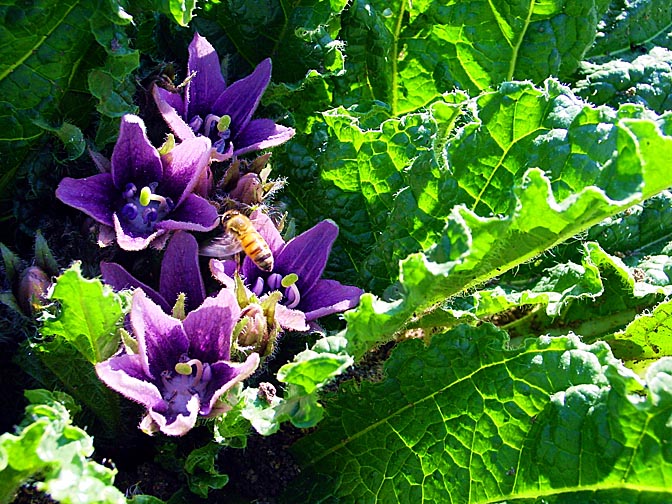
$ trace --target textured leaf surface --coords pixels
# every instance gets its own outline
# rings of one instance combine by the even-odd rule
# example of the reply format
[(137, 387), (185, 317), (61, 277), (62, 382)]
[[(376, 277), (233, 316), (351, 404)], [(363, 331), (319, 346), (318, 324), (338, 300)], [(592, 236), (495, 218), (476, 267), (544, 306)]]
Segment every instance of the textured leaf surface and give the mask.
[(10, 502), (19, 485), (31, 478), (38, 481), (37, 488), (49, 494), (54, 499), (65, 504), (86, 504), (90, 503), (121, 504), (126, 502), (124, 495), (112, 484), (117, 470), (100, 465), (89, 458), (93, 452), (93, 439), (83, 430), (73, 425), (68, 411), (63, 403), (63, 399), (72, 400), (65, 395), (42, 390), (26, 391), (27, 397), (31, 403), (26, 409), (25, 417), (15, 434), (5, 433), (0, 436), (0, 502)]
[[(540, 97), (532, 87), (507, 87), (501, 94), (485, 95), (478, 100), (489, 115), (486, 124), (468, 125), (449, 148), (451, 163), (459, 168), (458, 182), (463, 188), (462, 199), (471, 209), (459, 205), (454, 207), (440, 236), (435, 237), (436, 245), (425, 254), (414, 254), (401, 262), (400, 278), (400, 300), (384, 303), (365, 294), (358, 309), (347, 314), (348, 326), (346, 336), (352, 341), (354, 354), (359, 355), (376, 341), (371, 341), (371, 334), (392, 334), (410, 319), (443, 300), (504, 272), (607, 217), (643, 200), (672, 185), (672, 181), (663, 159), (672, 156), (672, 137), (667, 135), (672, 119), (667, 115), (657, 121), (638, 117), (642, 110), (625, 107), (612, 117), (608, 110), (597, 110), (574, 103), (561, 93), (549, 102), (531, 99), (533, 95)], [(516, 108), (517, 101), (508, 101), (509, 90), (532, 108)], [(559, 131), (546, 121), (565, 123), (567, 132)], [(491, 151), (497, 153), (491, 158), (475, 153)], [(539, 170), (528, 166), (542, 166), (554, 182)], [(504, 217), (483, 217), (491, 213), (502, 213)], [(516, 119), (523, 109), (527, 119)], [(493, 110), (481, 101), (495, 103)], [(542, 115), (535, 116), (534, 102)], [(546, 127), (541, 129), (533, 123), (545, 123)], [(545, 109), (553, 102), (558, 108)], [(552, 86), (545, 96), (553, 96)]]
[(121, 298), (99, 280), (90, 280), (82, 277), (79, 265), (75, 263), (72, 267), (61, 275), (57, 280), (50, 299), (60, 301), (60, 314), (57, 318), (47, 320), (42, 329), (42, 335), (59, 335), (69, 342), (93, 365), (108, 358), (118, 350), (120, 342), (117, 332), (123, 322), (123, 303)]
[(434, 336), (429, 347), (416, 340), (401, 344), (386, 365), (386, 380), (377, 384), (362, 383), (361, 388), (348, 387), (328, 405), (331, 414), (314, 433), (294, 445), (305, 466), (300, 488), (292, 488), (287, 498), (309, 502), (497, 502), (509, 499), (532, 499), (559, 496), (578, 498), (577, 490), (589, 490), (599, 497), (601, 491), (631, 490), (658, 500), (671, 497), (672, 461), (663, 440), (669, 437), (672, 408), (672, 360), (663, 360), (649, 370), (645, 384), (613, 358), (606, 344), (584, 345), (575, 337), (545, 338), (527, 341), (522, 349), (504, 350), (506, 336), (489, 325), (476, 329), (463, 326), (448, 333)]
[(596, 26), (608, 3), (603, 0), (578, 2), (560, 1), (531, 2), (520, 0), (509, 2), (489, 2), (478, 0), (445, 3), (426, 1), (409, 2), (405, 0), (367, 2), (356, 0), (351, 6), (344, 21), (343, 39), (347, 42), (352, 59), (346, 59), (346, 68), (350, 72), (345, 76), (341, 103), (348, 105), (367, 100), (379, 100), (390, 104), (394, 114), (403, 114), (425, 106), (442, 93), (457, 87), (476, 94), (508, 80), (529, 79), (538, 83), (550, 76), (566, 77), (571, 75), (594, 39)]
[(574, 87), (576, 94), (597, 105), (607, 104), (614, 108), (623, 103), (634, 103), (643, 105), (656, 112), (661, 113), (672, 109), (672, 51), (657, 46), (647, 54), (641, 55), (630, 61), (623, 58), (600, 64), (585, 63), (581, 70), (584, 78), (576, 83)]

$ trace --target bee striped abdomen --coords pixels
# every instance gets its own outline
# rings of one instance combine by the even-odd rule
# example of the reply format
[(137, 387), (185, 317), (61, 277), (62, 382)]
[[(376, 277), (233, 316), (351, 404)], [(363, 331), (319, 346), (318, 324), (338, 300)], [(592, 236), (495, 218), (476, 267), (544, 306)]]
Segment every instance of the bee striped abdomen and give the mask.
[(271, 272), (274, 265), (274, 259), (271, 251), (268, 245), (264, 239), (254, 227), (251, 221), (245, 216), (236, 211), (228, 211), (222, 218), (225, 231), (236, 237), (241, 247), (245, 253), (254, 263), (258, 267), (264, 271)]

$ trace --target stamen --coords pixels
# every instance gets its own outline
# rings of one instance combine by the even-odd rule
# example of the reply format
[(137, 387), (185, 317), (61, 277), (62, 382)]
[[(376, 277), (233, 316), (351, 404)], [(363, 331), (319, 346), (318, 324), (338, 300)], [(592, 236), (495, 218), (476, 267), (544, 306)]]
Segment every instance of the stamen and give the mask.
[(189, 123), (189, 127), (195, 132), (199, 132), (201, 129), (203, 125), (203, 119), (199, 116), (197, 115), (193, 117)]
[(137, 186), (136, 188), (135, 184), (129, 182), (129, 183), (126, 184), (124, 192), (122, 192), (122, 196), (126, 199), (128, 199), (132, 198), (136, 195), (137, 191)]
[(170, 382), (172, 378), (172, 372), (168, 370), (165, 370), (161, 372), (161, 380), (165, 388), (170, 388)]
[(122, 209), (121, 213), (123, 217), (129, 220), (132, 220), (136, 218), (138, 214), (138, 209), (136, 205), (132, 203), (126, 203), (122, 208)]
[(258, 277), (255, 282), (251, 289), (253, 293), (257, 295), (257, 296), (261, 296), (263, 292), (264, 288), (264, 282), (263, 278), (259, 277)]
[(299, 303), (301, 298), (299, 290), (296, 284), (292, 284), (292, 285), (285, 289), (285, 297), (286, 301), (285, 306), (291, 309), (295, 308)]
[(286, 288), (287, 288), (294, 284), (298, 281), (298, 275), (294, 273), (285, 276), (282, 280), (281, 285)]
[(226, 132), (230, 127), (231, 121), (231, 117), (228, 115), (223, 115), (217, 124), (217, 130), (221, 133)]
[(268, 277), (267, 282), (268, 286), (270, 290), (279, 290), (282, 285), (282, 281), (283, 279), (281, 275), (277, 273), (273, 273)]
[(143, 212), (142, 216), (144, 224), (149, 225), (153, 222), (157, 220), (158, 214), (157, 210), (154, 208), (146, 208)]

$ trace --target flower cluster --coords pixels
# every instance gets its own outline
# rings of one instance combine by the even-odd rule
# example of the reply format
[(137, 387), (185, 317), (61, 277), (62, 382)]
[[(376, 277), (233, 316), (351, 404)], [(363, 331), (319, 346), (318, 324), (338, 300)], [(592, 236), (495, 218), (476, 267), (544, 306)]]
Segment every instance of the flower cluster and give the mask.
[[(122, 117), (119, 136), (109, 161), (97, 154), (91, 154), (100, 173), (83, 179), (64, 178), (55, 194), (64, 203), (84, 212), (100, 224), (99, 243), (103, 246), (116, 242), (123, 250), (136, 251), (150, 247), (164, 249), (158, 288), (152, 288), (117, 263), (101, 262), (102, 279), (117, 290), (134, 289), (123, 345), (115, 356), (95, 365), (99, 378), (111, 388), (146, 407), (147, 413), (140, 426), (147, 433), (159, 431), (169, 435), (183, 435), (195, 426), (198, 417), (212, 417), (227, 411), (222, 395), (255, 372), (262, 359), (270, 356), (280, 331), (306, 331), (319, 328), (315, 319), (355, 307), (363, 290), (321, 278), (339, 227), (327, 219), (286, 243), (268, 215), (258, 210), (249, 215), (251, 232), (268, 256), (263, 270), (248, 255), (240, 262), (241, 252), (255, 249), (246, 235), (224, 237), (239, 247), (210, 262), (210, 274), (223, 285), (216, 291), (208, 294), (198, 259), (204, 252), (203, 237), (191, 234), (212, 231), (219, 225), (221, 205), (245, 215), (272, 191), (262, 170), (268, 156), (243, 164), (236, 156), (282, 144), (294, 135), (294, 130), (267, 119), (252, 118), (271, 77), (271, 59), (263, 60), (249, 76), (228, 86), (223, 78), (217, 53), (207, 40), (196, 33), (189, 47), (188, 78), (182, 87), (167, 89), (154, 84), (152, 92), (157, 108), (180, 143), (172, 136), (157, 150), (148, 139), (143, 119), (132, 114)], [(217, 194), (211, 181), (215, 163), (231, 163), (217, 188), (226, 195)]]

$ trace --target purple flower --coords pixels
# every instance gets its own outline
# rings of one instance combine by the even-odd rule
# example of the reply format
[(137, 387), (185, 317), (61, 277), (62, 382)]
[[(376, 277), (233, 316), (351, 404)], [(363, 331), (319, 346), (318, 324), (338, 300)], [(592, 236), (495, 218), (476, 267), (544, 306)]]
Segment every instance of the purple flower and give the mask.
[[(344, 311), (356, 306), (363, 291), (355, 286), (344, 285), (334, 280), (321, 279), (333, 244), (338, 234), (338, 227), (332, 220), (325, 220), (300, 235), (285, 243), (269, 217), (257, 211), (253, 216), (256, 228), (269, 245), (274, 257), (274, 267), (270, 273), (262, 271), (247, 256), (243, 261), (240, 274), (253, 293), (259, 296), (278, 290), (284, 295), (280, 303), (287, 308), (305, 313), (305, 320), (309, 322), (326, 315)], [(233, 277), (237, 263), (232, 260), (223, 261), (211, 260), (211, 269), (214, 276), (226, 285), (232, 282), (224, 277)]]
[(147, 408), (147, 415), (141, 423), (143, 430), (150, 432), (157, 430), (169, 435), (183, 435), (194, 427), (198, 416), (211, 417), (225, 412), (227, 408), (217, 401), (223, 394), (253, 373), (259, 364), (259, 354), (251, 353), (243, 363), (229, 362), (232, 331), (240, 316), (241, 311), (232, 293), (224, 289), (215, 298), (207, 298), (200, 307), (190, 312), (183, 321), (169, 316), (139, 289), (133, 295), (130, 322), (139, 347), (137, 354), (123, 352), (95, 366), (98, 376), (107, 386)]
[(100, 262), (100, 268), (104, 282), (117, 290), (140, 288), (169, 315), (177, 300), (180, 293), (186, 294), (185, 313), (201, 305), (205, 298), (205, 289), (198, 261), (198, 244), (192, 235), (183, 231), (177, 231), (168, 243), (162, 260), (158, 292), (134, 277), (120, 265), (116, 263)]
[[(81, 179), (63, 178), (56, 191), (56, 197), (66, 204), (81, 210), (103, 225), (100, 242), (107, 242), (105, 238), (113, 228), (118, 245), (125, 250), (142, 250), (159, 237), (167, 239), (169, 231), (178, 230), (207, 231), (216, 227), (217, 209), (206, 200), (192, 192), (199, 179), (205, 172), (209, 164), (211, 144), (209, 138), (201, 137), (187, 139), (162, 155), (149, 143), (143, 121), (135, 115), (126, 115), (122, 118), (119, 137), (113, 151), (111, 163), (107, 164), (99, 157), (94, 156), (94, 160), (103, 173)], [(154, 245), (163, 246), (162, 240), (158, 239)]]
[(252, 151), (280, 145), (291, 138), (295, 132), (292, 128), (282, 126), (269, 119), (251, 119), (271, 78), (271, 60), (267, 59), (261, 62), (249, 76), (227, 87), (221, 72), (219, 57), (211, 44), (203, 37), (196, 33), (189, 47), (188, 74), (191, 78), (187, 82), (183, 96), (154, 85), (153, 95), (160, 112), (175, 135), (184, 140), (200, 134), (212, 139), (213, 158), (222, 161)]

